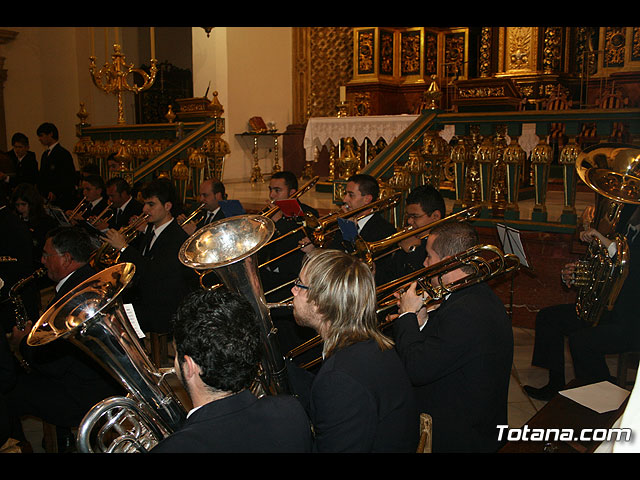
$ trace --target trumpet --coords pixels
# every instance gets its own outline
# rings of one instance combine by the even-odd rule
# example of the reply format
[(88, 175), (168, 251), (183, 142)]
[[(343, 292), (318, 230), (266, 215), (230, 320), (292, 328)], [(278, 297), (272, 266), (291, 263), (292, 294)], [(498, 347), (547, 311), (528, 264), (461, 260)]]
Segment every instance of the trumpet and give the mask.
[[(113, 247), (109, 242), (105, 241), (101, 246), (92, 253), (89, 262), (94, 268), (103, 268), (107, 266), (115, 265), (118, 262), (121, 252)], [(150, 214), (143, 214), (127, 225), (122, 227), (119, 231), (125, 238), (128, 244), (132, 241), (141, 233), (139, 228), (146, 224)]]
[[(287, 198), (288, 199), (297, 199), (313, 187), (319, 180), (319, 176), (315, 176), (308, 182)], [(275, 201), (271, 201), (271, 207), (267, 207), (259, 214), (261, 215), (270, 218), (280, 209), (277, 205), (274, 205)]]
[[(496, 277), (516, 270), (520, 266), (519, 258), (512, 254), (505, 254), (496, 246), (484, 244), (478, 244), (456, 255), (447, 258), (429, 267), (424, 268), (381, 286), (376, 289), (378, 315), (397, 305), (398, 300), (397, 295), (405, 292), (411, 283), (417, 282), (418, 286), (416, 293), (424, 297), (423, 304), (428, 310), (434, 309), (449, 294), (478, 283), (488, 281)], [(322, 338), (318, 335), (288, 352), (287, 357), (292, 359), (322, 343)], [(472, 267), (472, 272), (460, 279), (444, 284), (443, 275), (463, 267)], [(300, 366), (307, 369), (321, 362), (321, 358), (317, 358)], [(392, 324), (395, 318), (389, 318), (379, 323), (379, 328), (383, 329)], [(394, 293), (386, 294), (389, 290)]]
[(206, 208), (206, 203), (202, 203), (192, 211), (180, 224), (181, 227), (185, 225), (191, 221), (195, 218)]
[(109, 200), (108, 203), (104, 210), (89, 222), (90, 225), (95, 226), (98, 222), (103, 221), (108, 222), (112, 218), (114, 214), (112, 209), (113, 203)]
[(88, 209), (88, 205), (87, 204), (89, 203), (85, 195), (80, 201), (73, 210), (69, 213), (68, 218), (71, 219), (77, 215), (80, 214), (78, 215), (84, 216)]

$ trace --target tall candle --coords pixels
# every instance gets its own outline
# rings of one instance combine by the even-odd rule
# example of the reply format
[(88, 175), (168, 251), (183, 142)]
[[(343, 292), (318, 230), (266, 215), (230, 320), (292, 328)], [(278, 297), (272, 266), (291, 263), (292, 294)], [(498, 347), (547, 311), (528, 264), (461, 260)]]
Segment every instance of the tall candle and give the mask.
[(155, 29), (154, 27), (150, 27), (150, 33), (151, 53), (151, 58), (154, 59), (155, 59)]
[(95, 57), (95, 41), (94, 34), (95, 36), (94, 27), (89, 27), (90, 43), (91, 56), (94, 57)]
[(115, 41), (116, 44), (120, 44), (119, 37), (119, 27), (114, 27), (114, 31)]
[(341, 85), (339, 90), (340, 92), (340, 102), (345, 102), (346, 100), (346, 87)]
[(105, 62), (108, 62), (109, 58), (109, 48), (108, 31), (108, 27), (104, 27), (105, 43)]

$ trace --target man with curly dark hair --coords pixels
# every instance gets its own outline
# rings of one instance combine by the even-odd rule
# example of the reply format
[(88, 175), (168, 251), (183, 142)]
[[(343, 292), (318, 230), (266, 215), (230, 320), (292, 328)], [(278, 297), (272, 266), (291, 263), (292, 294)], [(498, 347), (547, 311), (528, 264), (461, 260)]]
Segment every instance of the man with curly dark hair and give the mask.
[(189, 294), (180, 305), (173, 320), (173, 336), (176, 353), (174, 364), (178, 375), (194, 405), (185, 423), (180, 429), (159, 443), (151, 452), (156, 453), (309, 452), (311, 447), (311, 427), (305, 411), (296, 399), (288, 395), (268, 395), (258, 398), (250, 389), (257, 377), (262, 353), (260, 331), (256, 314), (249, 302), (242, 296), (222, 288), (214, 291), (200, 290)]

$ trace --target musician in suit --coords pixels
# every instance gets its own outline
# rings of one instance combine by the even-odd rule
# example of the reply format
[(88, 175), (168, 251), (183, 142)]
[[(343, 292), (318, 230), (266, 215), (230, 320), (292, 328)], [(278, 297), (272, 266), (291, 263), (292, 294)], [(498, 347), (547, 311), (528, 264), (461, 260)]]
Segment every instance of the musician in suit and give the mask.
[(14, 167), (14, 173), (10, 178), (10, 185), (14, 187), (19, 184), (26, 183), (36, 186), (38, 182), (38, 163), (34, 152), (29, 150), (29, 142), (28, 138), (25, 134), (18, 132), (13, 135), (11, 140), (12, 148), (7, 153)]
[[(60, 449), (63, 441), (67, 447), (72, 447), (73, 438), (69, 428), (77, 427), (88, 410), (98, 402), (110, 396), (122, 394), (122, 388), (106, 370), (79, 348), (65, 340), (59, 339), (47, 344), (33, 347), (26, 344), (26, 338), (32, 326), (29, 321), (24, 331), (13, 328), (11, 341), (31, 368), (30, 372), (19, 369), (15, 386), (7, 395), (8, 405), (17, 416), (34, 415), (57, 427)], [(88, 233), (78, 227), (58, 227), (48, 232), (42, 256), (42, 263), (46, 266), (48, 276), (55, 284), (55, 294), (49, 306), (54, 304), (81, 283), (97, 273), (87, 263), (93, 249)]]
[(337, 250), (317, 249), (307, 255), (298, 279), (292, 288), (294, 315), (298, 323), (315, 329), (323, 340), (323, 363), (315, 376), (289, 363), (288, 368), (294, 391), (309, 413), (315, 431), (314, 452), (415, 452), (418, 445), (419, 433), (419, 414), (410, 382), (390, 339), (381, 333), (377, 326), (375, 284), (371, 270), (356, 257)]
[[(432, 452), (493, 452), (499, 449), (497, 425), (507, 425), (507, 400), (513, 353), (513, 339), (511, 323), (502, 302), (486, 283), (482, 282), (455, 291), (448, 296), (435, 311), (427, 313), (422, 295), (417, 294), (415, 282), (398, 298), (399, 315), (394, 321), (394, 336), (396, 348), (417, 394), (420, 411), (431, 415), (433, 423)], [(434, 227), (427, 239), (425, 267), (430, 266), (470, 248), (478, 243), (477, 233), (471, 225), (465, 222), (453, 222)], [(472, 267), (461, 266), (442, 275), (443, 284), (449, 284), (470, 275)], [(433, 278), (432, 283), (436, 284), (438, 278)]]
[(105, 185), (103, 179), (98, 175), (94, 174), (90, 174), (84, 176), (81, 182), (81, 189), (84, 200), (83, 210), (71, 217), (71, 209), (66, 212), (71, 224), (76, 224), (83, 221), (91, 221), (101, 214), (108, 206), (108, 201), (105, 195)]
[(75, 199), (76, 171), (74, 161), (70, 152), (60, 145), (58, 129), (53, 123), (42, 123), (37, 130), (38, 140), (46, 148), (41, 157), (38, 185), (39, 191), (46, 201), (65, 210), (73, 209), (76, 203)]
[[(421, 185), (410, 191), (405, 202), (405, 215), (407, 225), (415, 229), (426, 226), (445, 217), (446, 213), (446, 207), (444, 199), (438, 190), (431, 185)], [(392, 280), (422, 268), (426, 257), (426, 237), (421, 239), (417, 236), (412, 236), (398, 242), (399, 249), (392, 254), (392, 258), (388, 265), (392, 270), (388, 275)]]
[(117, 230), (110, 229), (105, 233), (106, 241), (121, 252), (120, 261), (133, 263), (136, 267), (133, 284), (128, 294), (143, 332), (153, 332), (166, 335), (169, 331), (169, 322), (182, 298), (197, 286), (197, 276), (193, 270), (185, 266), (179, 261), (178, 254), (180, 248), (188, 236), (177, 222), (174, 216), (180, 207), (173, 185), (169, 179), (160, 178), (152, 181), (142, 189), (143, 213), (149, 215), (144, 234), (140, 235), (129, 245), (125, 236)]
[(258, 320), (252, 307), (244, 297), (223, 288), (215, 291), (199, 290), (187, 296), (177, 310), (172, 326), (176, 354), (174, 362), (176, 372), (194, 404), (183, 426), (152, 449), (152, 453), (303, 453), (311, 450), (311, 432), (310, 423), (305, 411), (296, 399), (289, 395), (269, 395), (259, 398), (249, 390), (257, 377), (262, 352)]
[(117, 230), (129, 224), (130, 217), (139, 216), (142, 212), (142, 204), (131, 195), (132, 189), (131, 185), (123, 178), (119, 177), (113, 177), (106, 182), (106, 190), (107, 198), (111, 203), (113, 215), (109, 218), (108, 222), (99, 222), (96, 226), (100, 231), (110, 228)]
[[(347, 179), (346, 189), (343, 198), (344, 205), (342, 207), (343, 211), (353, 210), (370, 204), (378, 200), (380, 193), (379, 184), (374, 177), (364, 174), (355, 174)], [(378, 212), (371, 212), (358, 219), (357, 224), (358, 233), (363, 240), (368, 242), (380, 240), (389, 236), (396, 232), (395, 227), (390, 223)], [(379, 286), (390, 280), (385, 273), (389, 271), (386, 264), (391, 260), (387, 257), (376, 263), (375, 279)], [(329, 243), (326, 248), (349, 251), (353, 248), (345, 242), (339, 230)], [(299, 241), (300, 248), (306, 253), (316, 248), (307, 237)]]
[(187, 217), (183, 213), (177, 217), (178, 224), (182, 225), (183, 230), (190, 236), (199, 229), (211, 223), (226, 217), (220, 206), (220, 202), (226, 199), (226, 194), (224, 184), (216, 179), (212, 178), (206, 180), (200, 185), (199, 194), (200, 203), (205, 205), (204, 209), (199, 216), (183, 225)]
[[(531, 397), (542, 401), (550, 400), (557, 392), (565, 387), (565, 338), (567, 338), (574, 368), (575, 378), (582, 383), (593, 383), (601, 381), (616, 381), (611, 375), (606, 360), (606, 355), (640, 349), (640, 314), (637, 307), (637, 299), (640, 292), (640, 270), (638, 266), (640, 255), (640, 239), (637, 234), (640, 224), (640, 207), (630, 204), (624, 206), (617, 229), (618, 233), (626, 234), (630, 252), (629, 272), (615, 302), (612, 310), (605, 309), (597, 325), (594, 326), (578, 317), (575, 304), (560, 304), (543, 308), (536, 314), (534, 347), (532, 361), (532, 365), (548, 370), (549, 375), (547, 384), (540, 387), (525, 385), (524, 390)], [(612, 258), (618, 254), (615, 242), (607, 238), (595, 229), (589, 228), (579, 234), (583, 242), (590, 243), (596, 236)], [(562, 268), (562, 280), (568, 287), (573, 284), (576, 263), (569, 263)], [(600, 301), (608, 301), (607, 297)]]
[[(302, 251), (297, 249), (298, 243), (305, 235), (302, 230), (295, 234), (287, 236), (270, 244), (259, 252), (261, 263), (276, 258), (287, 252), (293, 252), (277, 261), (269, 263), (266, 267), (260, 269), (261, 277), (265, 291), (287, 283), (295, 278), (299, 272), (304, 255)], [(292, 198), (298, 191), (298, 178), (290, 171), (281, 171), (273, 174), (269, 182), (269, 195), (270, 203), (266, 209), (274, 208), (276, 202)], [(318, 216), (318, 210), (298, 200), (303, 216), (285, 216), (279, 208), (270, 217), (275, 223), (276, 230), (273, 237), (275, 239), (299, 228), (304, 220), (304, 215)], [(284, 288), (276, 292), (269, 298), (274, 301), (281, 300), (289, 295), (288, 289)]]

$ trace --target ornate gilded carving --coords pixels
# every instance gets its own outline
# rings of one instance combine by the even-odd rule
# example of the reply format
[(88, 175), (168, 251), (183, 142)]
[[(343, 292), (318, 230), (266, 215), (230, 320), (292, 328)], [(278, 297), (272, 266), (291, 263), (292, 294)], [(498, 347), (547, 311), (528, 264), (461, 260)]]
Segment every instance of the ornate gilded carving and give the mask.
[(456, 77), (464, 76), (466, 55), (466, 33), (457, 33), (446, 34), (444, 38), (444, 64), (446, 76), (452, 76)]
[(425, 33), (425, 59), (424, 63), (425, 75), (426, 76), (438, 75), (438, 36), (436, 33), (426, 30)]
[(460, 97), (468, 98), (489, 97), (498, 97), (505, 96), (504, 87), (485, 87), (463, 88), (458, 88), (458, 93)]
[(604, 67), (621, 67), (624, 65), (625, 51), (625, 27), (608, 27), (605, 29), (604, 40), (604, 48), (605, 52)]
[(598, 32), (597, 27), (578, 27), (576, 30), (576, 45), (575, 49), (576, 55), (576, 69), (578, 73), (585, 75), (592, 75), (596, 73), (597, 67)]
[(357, 47), (358, 57), (357, 66), (358, 74), (368, 74), (374, 72), (374, 48), (375, 32), (374, 28), (369, 30), (361, 31), (357, 32)]
[(418, 30), (401, 32), (401, 48), (400, 65), (402, 75), (420, 75), (421, 57), (421, 32)]
[(381, 75), (393, 75), (394, 57), (394, 34), (392, 31), (380, 30), (380, 48), (379, 71)]
[(491, 73), (491, 53), (492, 31), (491, 27), (482, 27), (481, 32), (478, 64), (480, 77), (488, 77)]
[(631, 60), (636, 61), (640, 60), (640, 27), (633, 27), (632, 31), (631, 48)]
[(543, 73), (553, 73), (557, 71), (560, 65), (561, 55), (562, 27), (546, 27), (544, 31), (543, 65)]

